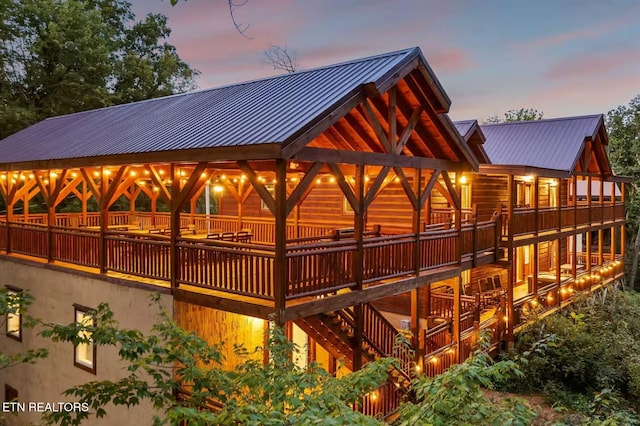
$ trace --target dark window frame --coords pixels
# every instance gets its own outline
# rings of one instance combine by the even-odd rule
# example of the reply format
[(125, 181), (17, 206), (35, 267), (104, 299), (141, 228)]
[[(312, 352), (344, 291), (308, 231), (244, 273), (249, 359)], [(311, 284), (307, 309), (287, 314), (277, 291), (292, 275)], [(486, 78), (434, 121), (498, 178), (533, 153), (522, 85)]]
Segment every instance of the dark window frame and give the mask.
[[(6, 336), (12, 339), (20, 342), (22, 341), (23, 321), (23, 316), (21, 311), (19, 314), (13, 314), (18, 316), (19, 323), (17, 332), (10, 332), (9, 327), (9, 314), (6, 315), (5, 322), (5, 332)], [(5, 287), (9, 292), (17, 294), (22, 293), (23, 289), (10, 285), (5, 285)]]
[[(78, 360), (78, 345), (74, 345), (74, 351), (73, 349), (74, 359), (73, 357), (74, 366), (86, 371), (95, 375), (96, 373), (97, 351), (97, 347), (95, 342), (91, 344), (92, 348), (92, 361), (90, 366)], [(74, 303), (73, 305), (74, 309), (74, 314), (73, 321), (77, 322), (78, 313), (90, 314), (96, 311), (95, 309), (82, 305)]]

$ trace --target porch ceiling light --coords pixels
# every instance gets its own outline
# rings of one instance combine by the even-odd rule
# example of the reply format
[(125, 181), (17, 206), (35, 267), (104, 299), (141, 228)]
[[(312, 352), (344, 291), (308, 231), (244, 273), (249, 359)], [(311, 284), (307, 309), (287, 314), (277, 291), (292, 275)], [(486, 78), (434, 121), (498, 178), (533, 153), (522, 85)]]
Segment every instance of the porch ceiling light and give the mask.
[(331, 182), (329, 183), (334, 183), (336, 182), (336, 178), (333, 176), (331, 176), (329, 180)]
[(465, 175), (461, 175), (459, 180), (460, 184), (466, 184), (467, 182), (467, 177)]
[(527, 175), (523, 177), (523, 180), (526, 182), (532, 182), (534, 180), (534, 176), (532, 175)]
[(551, 181), (550, 184), (551, 187), (557, 187), (558, 185), (558, 181), (554, 179), (554, 180)]
[(224, 189), (221, 185), (214, 185), (213, 190), (215, 191), (213, 192), (219, 193), (223, 192), (223, 188)]

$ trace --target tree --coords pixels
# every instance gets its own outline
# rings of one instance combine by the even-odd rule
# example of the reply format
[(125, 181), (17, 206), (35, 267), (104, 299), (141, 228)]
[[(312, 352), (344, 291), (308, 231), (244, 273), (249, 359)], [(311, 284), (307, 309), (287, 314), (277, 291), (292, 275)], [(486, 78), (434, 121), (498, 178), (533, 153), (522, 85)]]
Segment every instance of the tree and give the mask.
[(300, 69), (296, 53), (293, 51), (289, 50), (287, 45), (282, 46), (276, 45), (271, 45), (263, 52), (264, 56), (263, 63), (272, 67), (273, 69), (285, 71), (289, 73), (294, 73)]
[(606, 119), (606, 124), (609, 135), (608, 153), (614, 172), (620, 175), (631, 177), (633, 183), (625, 185), (628, 189), (626, 196), (626, 215), (627, 233), (631, 236), (635, 234), (635, 238), (626, 239), (633, 245), (626, 252), (630, 254), (625, 264), (630, 266), (629, 277), (630, 286), (637, 288), (637, 269), (640, 258), (640, 168), (640, 95), (638, 95), (626, 106), (621, 106), (608, 112)]
[(150, 14), (140, 21), (136, 21), (130, 4), (124, 0), (0, 0), (0, 97), (0, 139), (33, 123), (48, 117), (171, 94), (193, 88), (196, 72), (181, 60), (174, 47), (166, 42), (171, 32), (165, 16)]
[[(46, 324), (42, 335), (61, 342), (86, 343), (91, 339), (94, 344), (118, 347), (120, 357), (128, 363), (127, 376), (117, 381), (93, 381), (68, 389), (64, 394), (78, 398), (80, 403), (86, 403), (93, 412), (50, 412), (46, 419), (49, 423), (78, 424), (92, 416), (101, 417), (106, 415), (105, 404), (136, 406), (143, 400), (149, 400), (163, 415), (155, 418), (154, 425), (175, 424), (185, 421), (189, 424), (209, 425), (352, 424), (368, 425), (381, 424), (374, 419), (351, 409), (350, 404), (354, 404), (385, 381), (392, 361), (387, 359), (369, 363), (361, 371), (339, 378), (334, 378), (314, 362), (306, 369), (301, 368), (293, 361), (299, 354), (295, 345), (288, 341), (282, 328), (271, 326), (265, 349), (259, 348), (253, 353), (242, 347), (236, 347), (236, 353), (243, 361), (233, 371), (222, 370), (222, 343), (211, 345), (194, 333), (181, 329), (158, 302), (160, 309), (159, 320), (147, 337), (137, 330), (120, 328), (108, 306), (102, 303), (93, 315), (93, 324), (72, 323), (67, 325)], [(263, 364), (263, 351), (268, 351), (268, 362)], [(201, 410), (212, 405), (216, 410)]]
[[(235, 12), (236, 8), (241, 7), (247, 4), (248, 0), (237, 1), (235, 0), (227, 0), (229, 11), (230, 16), (233, 24), (236, 30), (242, 35), (247, 38), (251, 39), (246, 33), (250, 25), (241, 23), (236, 19)], [(171, 5), (174, 6), (178, 4), (181, 0), (170, 0)], [(188, 0), (184, 0), (185, 2)]]
[(535, 412), (527, 408), (521, 400), (505, 398), (499, 405), (492, 402), (483, 392), (483, 388), (494, 389), (494, 383), (520, 379), (524, 376), (515, 362), (510, 360), (494, 362), (486, 352), (488, 339), (483, 338), (480, 343), (481, 347), (473, 356), (462, 363), (453, 366), (443, 373), (435, 377), (421, 376), (413, 380), (412, 385), (416, 401), (403, 403), (398, 410), (398, 420), (395, 424), (401, 426), (420, 425), (447, 425), (451, 424), (464, 425), (527, 425), (535, 416)]
[(527, 121), (538, 120), (543, 119), (544, 113), (536, 109), (528, 108), (522, 108), (518, 109), (512, 109), (505, 112), (503, 118), (496, 115), (488, 117), (484, 122), (484, 124), (492, 124), (510, 122)]

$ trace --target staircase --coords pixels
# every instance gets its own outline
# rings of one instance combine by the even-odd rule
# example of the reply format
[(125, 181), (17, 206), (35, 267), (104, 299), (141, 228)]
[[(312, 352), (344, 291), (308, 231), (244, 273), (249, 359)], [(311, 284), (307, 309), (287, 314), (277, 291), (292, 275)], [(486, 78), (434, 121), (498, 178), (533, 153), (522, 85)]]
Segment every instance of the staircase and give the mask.
[[(391, 356), (398, 359), (398, 365), (389, 372), (389, 380), (380, 390), (377, 403), (373, 405), (370, 401), (362, 408), (368, 414), (381, 414), (386, 415), (396, 409), (400, 396), (399, 391), (409, 386), (415, 359), (414, 352), (409, 343), (404, 339), (398, 338), (399, 332), (379, 311), (369, 304), (363, 304), (363, 336), (361, 344), (362, 350), (362, 364), (372, 361), (378, 358)], [(296, 324), (335, 358), (344, 360), (346, 367), (353, 371), (354, 359), (354, 351), (355, 319), (353, 309), (349, 308), (343, 310), (325, 313), (297, 320)]]

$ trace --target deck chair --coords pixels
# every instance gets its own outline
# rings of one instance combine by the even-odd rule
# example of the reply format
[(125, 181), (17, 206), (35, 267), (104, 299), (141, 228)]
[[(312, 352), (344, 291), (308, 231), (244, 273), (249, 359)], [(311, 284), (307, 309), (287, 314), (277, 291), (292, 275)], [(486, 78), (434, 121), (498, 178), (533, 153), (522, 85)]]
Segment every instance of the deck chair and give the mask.
[(222, 233), (220, 232), (212, 232), (207, 235), (207, 239), (220, 239)]
[(252, 236), (250, 233), (245, 230), (241, 230), (236, 233), (236, 238), (237, 242), (243, 243), (247, 243), (251, 241)]
[(505, 290), (507, 289), (503, 287), (501, 282), (500, 281), (500, 275), (494, 275), (493, 278), (493, 288), (495, 288), (497, 290)]
[(481, 278), (479, 281), (479, 285), (481, 293), (482, 292), (487, 292), (492, 290), (494, 289), (489, 287), (489, 283), (487, 278)]
[(232, 232), (223, 232), (220, 237), (221, 240), (224, 241), (235, 241), (236, 238), (234, 233)]

